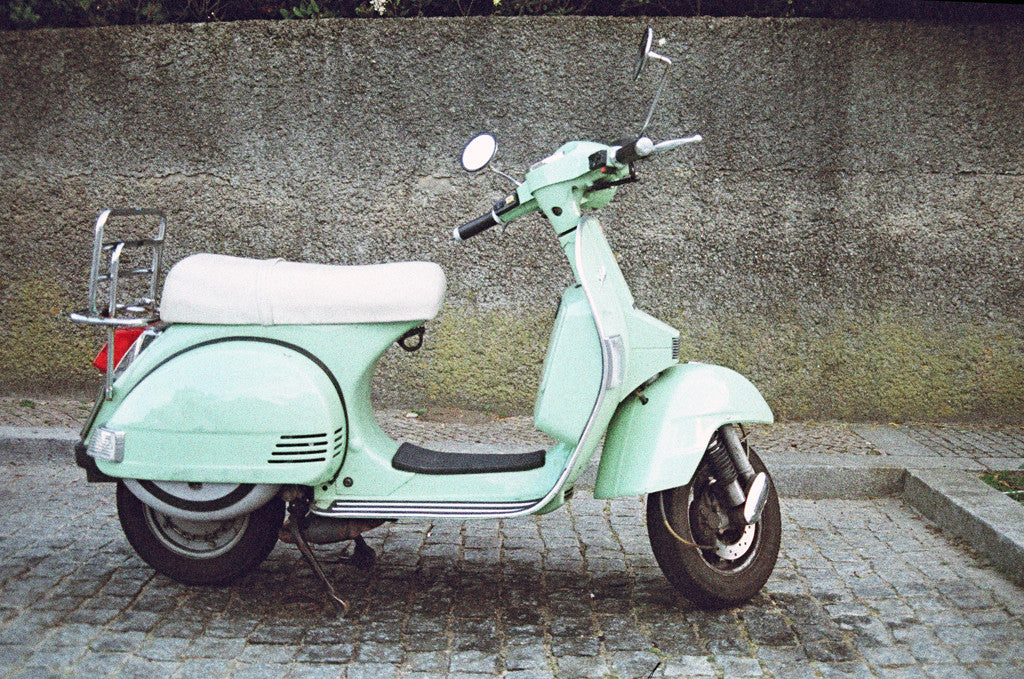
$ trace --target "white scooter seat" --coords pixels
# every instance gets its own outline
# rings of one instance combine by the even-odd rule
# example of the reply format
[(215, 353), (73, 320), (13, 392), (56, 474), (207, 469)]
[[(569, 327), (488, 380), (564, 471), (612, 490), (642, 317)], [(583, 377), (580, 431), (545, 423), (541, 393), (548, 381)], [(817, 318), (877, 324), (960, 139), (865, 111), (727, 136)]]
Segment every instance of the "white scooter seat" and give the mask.
[(356, 266), (346, 266), (288, 262), (280, 259), (259, 260), (211, 254), (198, 254), (187, 257), (173, 266), (166, 277), (160, 309), (160, 318), (167, 323), (290, 325), (372, 323), (434, 319), (439, 309), (446, 289), (445, 274), (439, 265), (428, 262), (406, 262)]

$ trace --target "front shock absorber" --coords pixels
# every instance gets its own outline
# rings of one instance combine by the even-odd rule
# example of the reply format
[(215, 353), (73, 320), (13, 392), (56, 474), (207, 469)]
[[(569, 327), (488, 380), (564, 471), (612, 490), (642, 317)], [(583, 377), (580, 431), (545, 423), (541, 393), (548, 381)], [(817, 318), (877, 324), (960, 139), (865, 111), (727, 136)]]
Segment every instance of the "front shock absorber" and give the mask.
[(737, 525), (749, 525), (758, 521), (769, 493), (769, 478), (765, 472), (756, 473), (751, 465), (743, 442), (732, 425), (726, 424), (717, 431), (708, 446), (707, 453), (717, 481), (716, 488), (719, 500), (727, 510), (731, 520)]
[(745, 503), (746, 495), (738, 479), (738, 473), (722, 434), (719, 430), (712, 438), (706, 451), (717, 481), (719, 499), (729, 510)]

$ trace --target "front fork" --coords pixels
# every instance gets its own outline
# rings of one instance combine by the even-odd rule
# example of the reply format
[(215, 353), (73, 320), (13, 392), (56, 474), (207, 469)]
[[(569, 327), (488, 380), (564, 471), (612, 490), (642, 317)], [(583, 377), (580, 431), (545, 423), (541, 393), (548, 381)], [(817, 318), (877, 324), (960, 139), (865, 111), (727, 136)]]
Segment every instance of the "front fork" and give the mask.
[(735, 525), (742, 526), (756, 523), (759, 519), (768, 495), (767, 490), (768, 477), (764, 472), (757, 473), (752, 467), (743, 441), (733, 425), (727, 424), (721, 427), (711, 441), (706, 452), (717, 482), (714, 486), (716, 494), (722, 507), (726, 508), (731, 522)]

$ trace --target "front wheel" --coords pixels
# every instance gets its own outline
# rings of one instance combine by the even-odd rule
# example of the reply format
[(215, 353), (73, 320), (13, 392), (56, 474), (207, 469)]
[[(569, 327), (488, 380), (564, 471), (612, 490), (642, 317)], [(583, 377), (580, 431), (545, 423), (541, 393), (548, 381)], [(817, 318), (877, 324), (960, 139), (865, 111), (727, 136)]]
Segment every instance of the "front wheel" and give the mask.
[(225, 520), (197, 521), (178, 518), (160, 512), (143, 503), (122, 483), (117, 484), (117, 505), (119, 519), (126, 537), (139, 556), (157, 571), (181, 583), (191, 585), (218, 585), (230, 582), (255, 569), (270, 553), (277, 541), (284, 517), (284, 505), (280, 498), (275, 497), (247, 515)]
[[(741, 529), (731, 525), (712, 488), (715, 481), (709, 460), (704, 457), (689, 484), (649, 494), (647, 498), (647, 523), (649, 538), (656, 561), (671, 584), (686, 597), (703, 608), (714, 609), (742, 604), (759, 592), (773, 571), (781, 541), (781, 518), (778, 498), (774, 485), (769, 478), (766, 502), (758, 522)], [(767, 472), (761, 459), (748, 448), (750, 462), (755, 472)]]

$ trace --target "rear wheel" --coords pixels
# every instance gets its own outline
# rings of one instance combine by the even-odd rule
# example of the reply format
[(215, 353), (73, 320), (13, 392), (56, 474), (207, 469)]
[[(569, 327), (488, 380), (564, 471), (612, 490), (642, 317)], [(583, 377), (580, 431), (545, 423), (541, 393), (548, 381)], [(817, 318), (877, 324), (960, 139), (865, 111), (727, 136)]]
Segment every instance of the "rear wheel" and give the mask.
[(284, 503), (276, 496), (247, 515), (230, 519), (205, 521), (187, 520), (160, 512), (143, 503), (121, 483), (117, 484), (117, 503), (119, 519), (127, 539), (139, 556), (157, 571), (181, 583), (192, 585), (219, 585), (235, 580), (256, 568), (270, 553), (277, 541), (284, 517)]
[[(781, 518), (777, 493), (769, 478), (765, 505), (757, 523), (740, 528), (731, 524), (714, 491), (715, 478), (709, 461), (706, 456), (696, 470), (690, 484), (647, 495), (647, 526), (653, 553), (662, 571), (673, 586), (687, 598), (704, 608), (720, 608), (743, 603), (759, 592), (773, 571), (781, 541)], [(750, 462), (755, 472), (767, 472), (759, 457), (748, 448)]]

